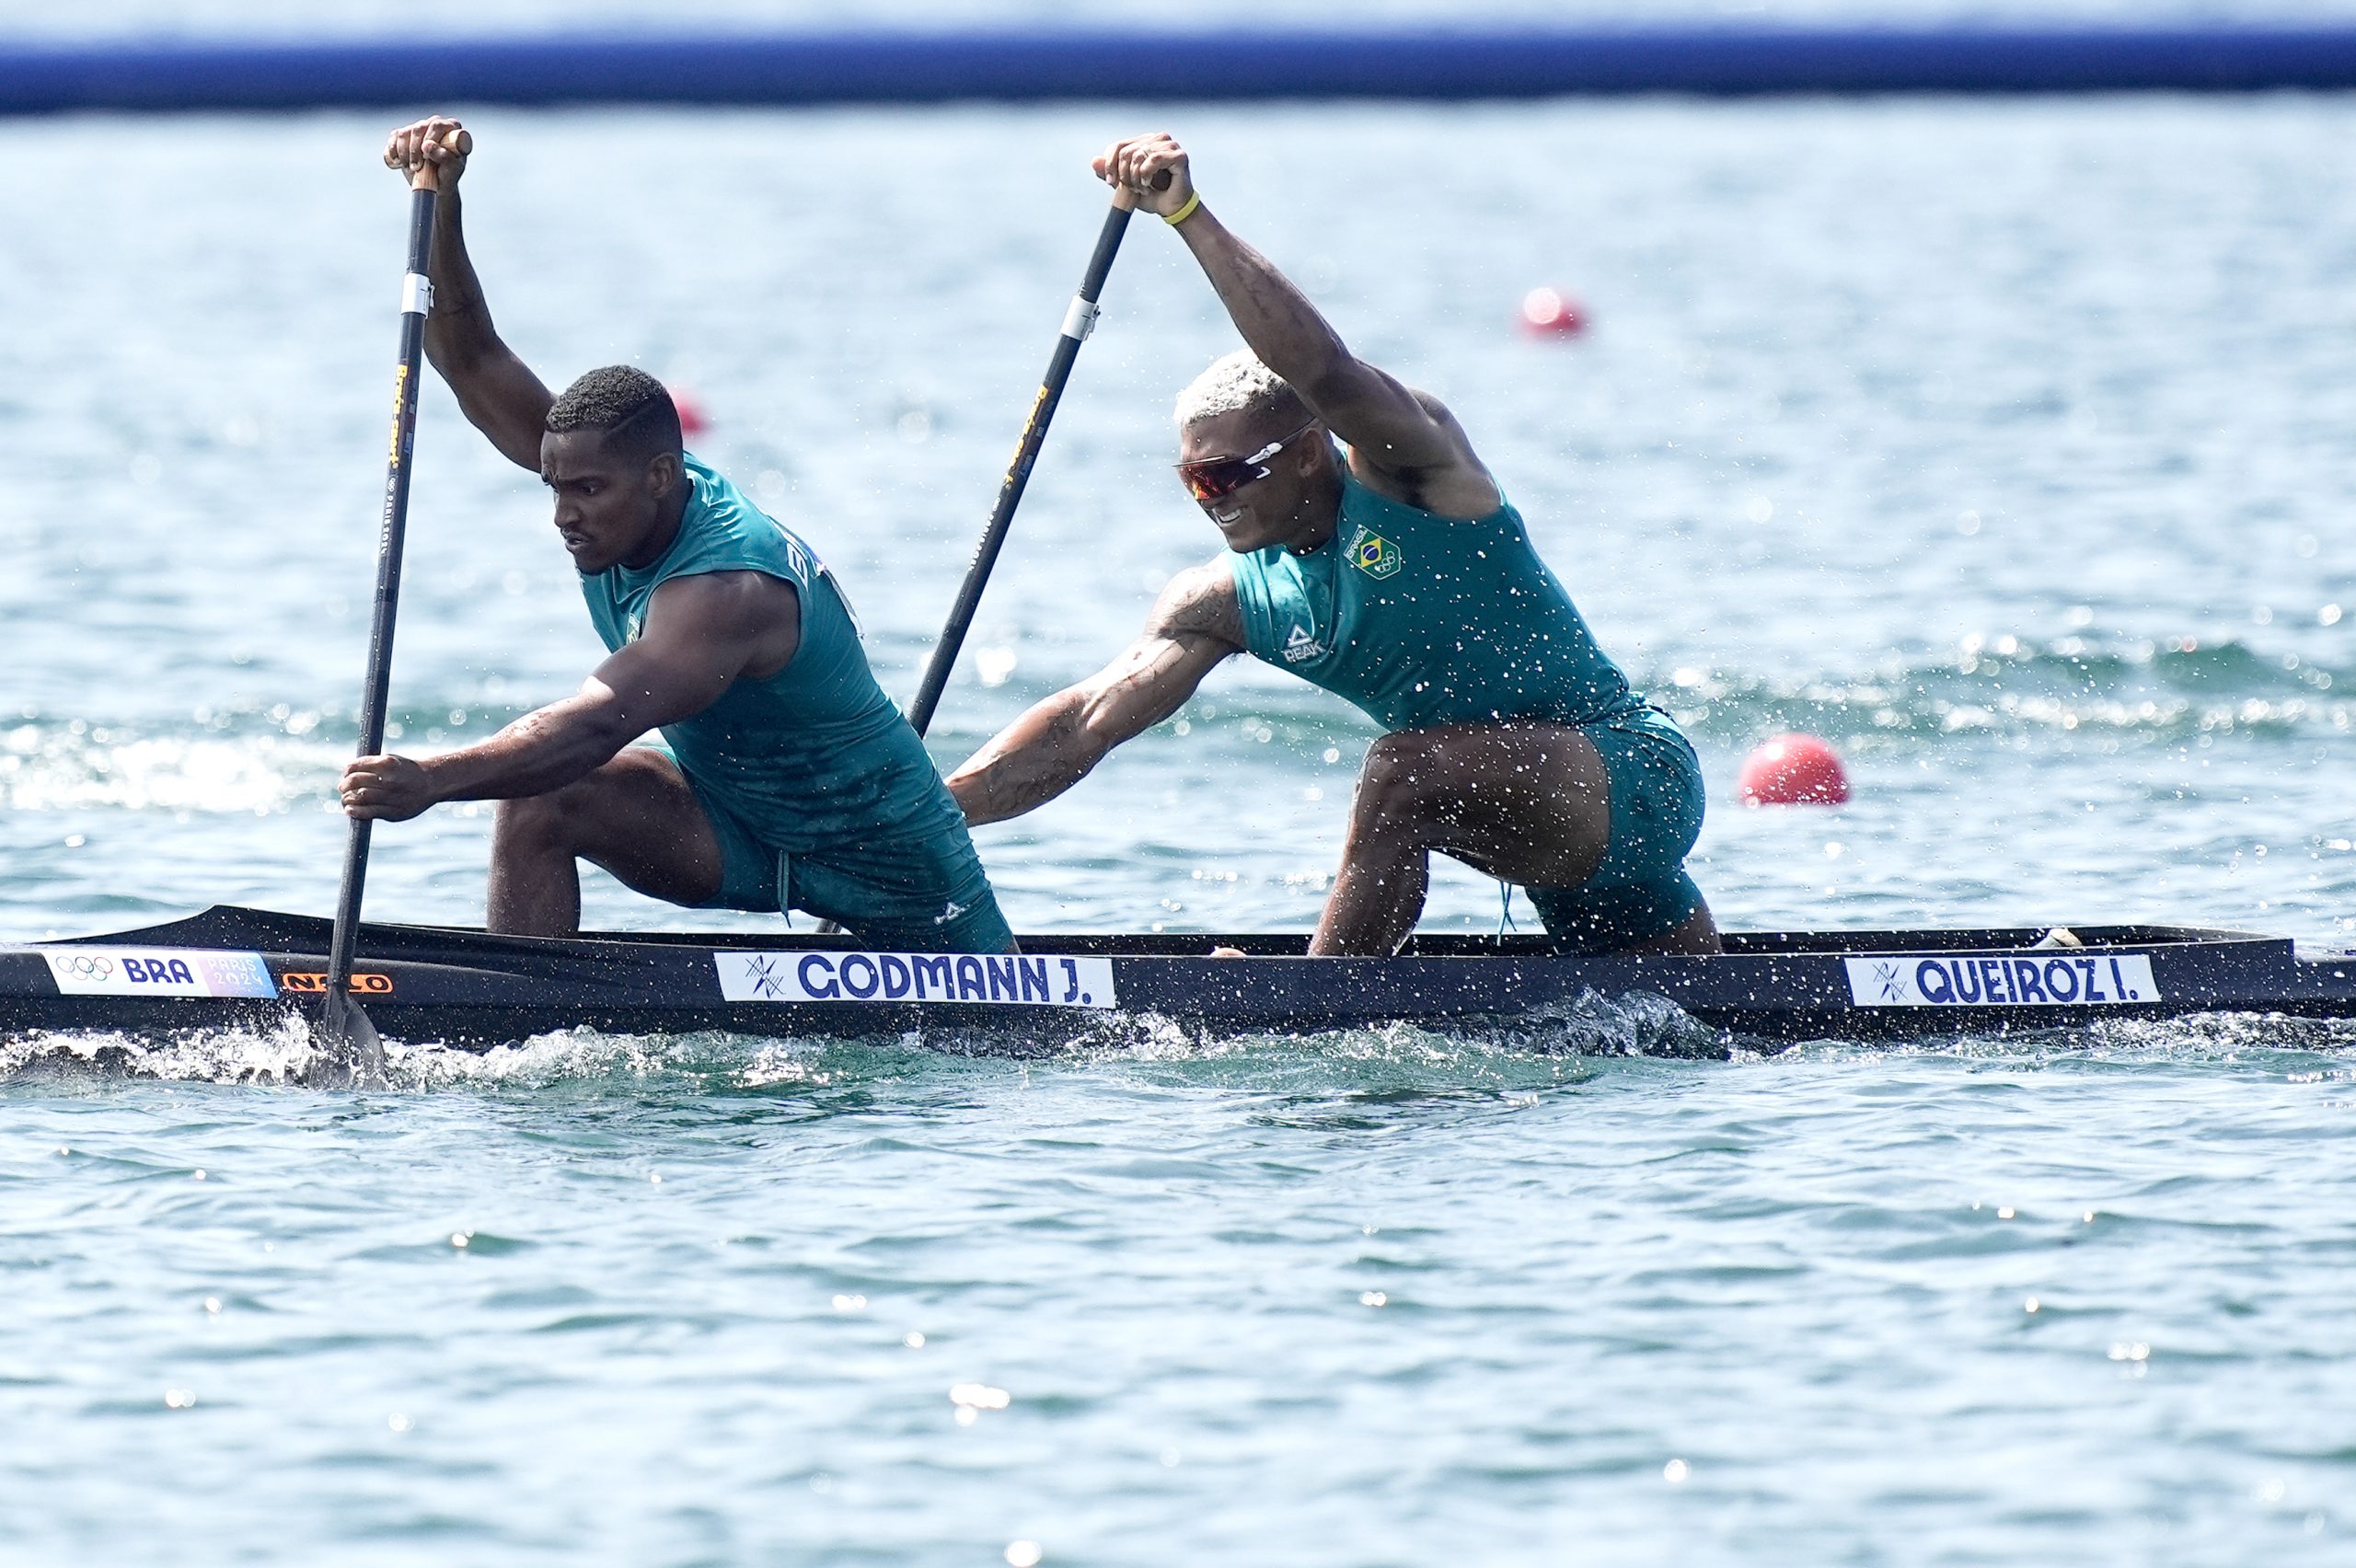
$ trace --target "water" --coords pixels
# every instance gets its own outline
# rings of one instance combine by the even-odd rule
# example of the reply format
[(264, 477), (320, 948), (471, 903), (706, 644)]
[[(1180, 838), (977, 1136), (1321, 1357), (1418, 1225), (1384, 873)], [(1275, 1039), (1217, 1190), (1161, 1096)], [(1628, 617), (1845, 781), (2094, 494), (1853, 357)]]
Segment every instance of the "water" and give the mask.
[[(11, 1306), (0, 1343), (0, 1539), (19, 1561), (1012, 1562), (2338, 1562), (2351, 1533), (2346, 1030), (2247, 1019), (1707, 1060), (1624, 1055), (1674, 1025), (1609, 1007), (1539, 1038), (1179, 1036), (1019, 1062), (912, 1041), (549, 1038), (486, 1058), (404, 1052), (391, 1091), (336, 1096), (280, 1088), (299, 1037), (21, 1040), (0, 1048), (0, 1254)], [(480, 116), (469, 226), (502, 329), (549, 377), (627, 357), (692, 388), (716, 421), (699, 449), (806, 530), (851, 587), (888, 687), (907, 692), (963, 565), (1103, 207), (1079, 160), (1117, 130), (1163, 121), (1187, 134), (1221, 212), (1311, 285), (1360, 350), (1450, 399), (1611, 648), (1696, 734), (1714, 795), (1694, 870), (1730, 927), (2175, 918), (2344, 940), (2356, 904), (2347, 800), (2356, 582), (2341, 516), (2356, 479), (2348, 105), (2293, 98), (2223, 102), (1569, 105), (1473, 110)], [(0, 239), (21, 303), (0, 343), (0, 934), (81, 933), (227, 900), (324, 911), (341, 836), (326, 795), (353, 737), (403, 207), (375, 157), (382, 115), (0, 126), (22, 223)], [(1273, 672), (1234, 666), (1060, 803), (979, 839), (1021, 928), (1300, 928), (1315, 915), (1367, 725)], [(1169, 396), (1230, 339), (1175, 244), (1149, 225), (1133, 234), (935, 739), (944, 764), (1119, 646), (1166, 575), (1216, 547), (1166, 475)], [(464, 742), (572, 687), (596, 652), (532, 478), (503, 467), (429, 387), (394, 699), (408, 747)], [(489, 817), (448, 810), (378, 835), (371, 910), (429, 921), (478, 916)], [(1837, 813), (1744, 813), (1730, 798), (1741, 753), (1784, 725), (1827, 732), (1850, 756), (1859, 799)], [(1511, 317), (1537, 282), (1576, 291), (1599, 322), (1580, 343), (1524, 341)], [(1486, 929), (1495, 888), (1458, 870), (1435, 882), (1433, 925)], [(640, 928), (696, 923), (593, 881), (591, 920)]]

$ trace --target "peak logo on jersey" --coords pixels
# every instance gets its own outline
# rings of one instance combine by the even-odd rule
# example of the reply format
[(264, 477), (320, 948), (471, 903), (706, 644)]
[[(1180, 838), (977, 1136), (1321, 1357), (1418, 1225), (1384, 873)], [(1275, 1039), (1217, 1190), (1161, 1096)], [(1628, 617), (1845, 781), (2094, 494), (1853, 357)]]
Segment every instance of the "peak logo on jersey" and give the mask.
[(1313, 636), (1306, 627), (1296, 622), (1283, 646), (1283, 656), (1288, 663), (1298, 663), (1323, 656), (1328, 651), (1324, 644)]
[(1348, 556), (1353, 565), (1375, 579), (1385, 580), (1396, 574), (1404, 563), (1399, 548), (1361, 525), (1354, 532), (1347, 548)]

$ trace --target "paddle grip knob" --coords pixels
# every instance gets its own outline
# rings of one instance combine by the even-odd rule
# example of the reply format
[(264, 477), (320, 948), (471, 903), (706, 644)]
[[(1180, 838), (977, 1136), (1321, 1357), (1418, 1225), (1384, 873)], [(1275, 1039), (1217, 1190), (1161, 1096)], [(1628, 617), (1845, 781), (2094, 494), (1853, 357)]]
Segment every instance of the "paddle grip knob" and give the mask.
[[(410, 186), (412, 190), (425, 190), (438, 191), (440, 188), (440, 167), (430, 161), (422, 162), (410, 173)], [(469, 156), (472, 148), (472, 134), (463, 127), (456, 127), (445, 135), (438, 144), (462, 157)]]
[[(1117, 188), (1114, 198), (1114, 204), (1124, 210), (1134, 210), (1137, 203), (1136, 192), (1130, 188), (1125, 186)], [(1167, 190), (1172, 182), (1172, 173), (1168, 168), (1157, 172), (1152, 181), (1152, 189), (1158, 191)]]

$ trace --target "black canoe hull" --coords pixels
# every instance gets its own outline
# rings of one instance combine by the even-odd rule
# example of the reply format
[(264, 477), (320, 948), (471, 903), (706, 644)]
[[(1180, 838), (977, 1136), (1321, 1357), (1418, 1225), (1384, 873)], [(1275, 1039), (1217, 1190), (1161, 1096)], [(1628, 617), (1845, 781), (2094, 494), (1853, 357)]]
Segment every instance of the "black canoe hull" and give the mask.
[[(517, 939), (452, 928), (364, 927), (357, 992), (379, 1032), (399, 1041), (486, 1047), (577, 1026), (627, 1033), (715, 1030), (765, 1036), (970, 1032), (1020, 1050), (1121, 1036), (1140, 1017), (1220, 1033), (1308, 1031), (1397, 1023), (1535, 1032), (1593, 1013), (1598, 998), (1661, 997), (1702, 1032), (1769, 1040), (1895, 1038), (2066, 1027), (2094, 1020), (2221, 1012), (2356, 1018), (2356, 954), (2299, 955), (2287, 939), (2186, 928), (2078, 926), (2079, 950), (2035, 946), (2045, 928), (1737, 934), (1713, 957), (1553, 955), (1541, 938), (1426, 937), (1396, 959), (1306, 960), (1300, 935), (1026, 937), (1024, 963), (862, 953), (850, 940), (791, 933)], [(99, 1030), (142, 1035), (202, 1028), (265, 1026), (316, 1014), (329, 928), (323, 919), (225, 907), (143, 930), (0, 951), (0, 1032)], [(1243, 949), (1243, 958), (1208, 958), (1214, 942)]]

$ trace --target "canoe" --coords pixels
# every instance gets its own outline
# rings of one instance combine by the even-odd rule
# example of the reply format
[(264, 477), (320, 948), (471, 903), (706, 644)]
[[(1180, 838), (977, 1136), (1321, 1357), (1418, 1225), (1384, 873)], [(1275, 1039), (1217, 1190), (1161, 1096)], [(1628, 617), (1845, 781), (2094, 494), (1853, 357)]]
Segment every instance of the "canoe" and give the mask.
[[(507, 937), (463, 928), (365, 925), (352, 989), (387, 1039), (481, 1049), (573, 1027), (632, 1033), (720, 1030), (757, 1036), (856, 1036), (916, 1030), (968, 1032), (1025, 1049), (1116, 1037), (1140, 1019), (1223, 1033), (1312, 1031), (1407, 1023), (1449, 1030), (1502, 1026), (1526, 1032), (1593, 1011), (1599, 1001), (1656, 997), (1700, 1030), (1770, 1041), (1896, 1038), (2075, 1026), (2100, 1020), (2223, 1013), (2356, 1017), (2356, 951), (2300, 950), (2288, 939), (2242, 931), (2167, 926), (1759, 932), (1728, 934), (1723, 955), (1558, 955), (1542, 936), (1421, 936), (1399, 957), (1309, 959), (1301, 934), (1042, 934), (1022, 938), (1022, 954), (987, 957), (870, 951), (849, 938), (801, 933), (595, 934), (562, 940)], [(223, 905), (184, 919), (120, 933), (0, 949), (0, 1031), (158, 1032), (271, 1024), (316, 1012), (326, 980), (329, 922), (303, 916)]]

